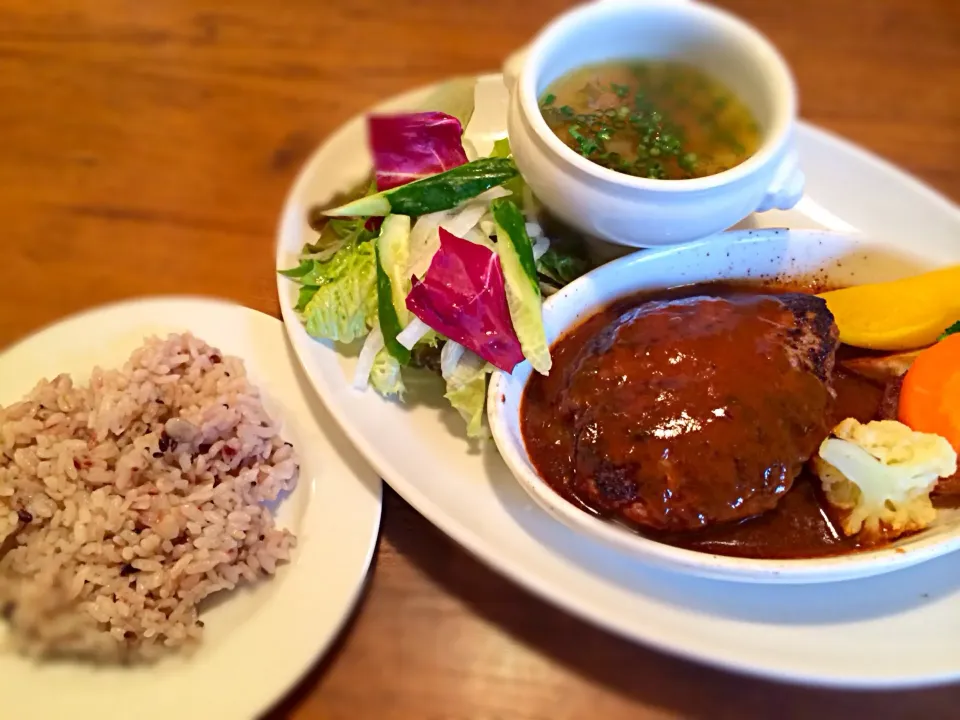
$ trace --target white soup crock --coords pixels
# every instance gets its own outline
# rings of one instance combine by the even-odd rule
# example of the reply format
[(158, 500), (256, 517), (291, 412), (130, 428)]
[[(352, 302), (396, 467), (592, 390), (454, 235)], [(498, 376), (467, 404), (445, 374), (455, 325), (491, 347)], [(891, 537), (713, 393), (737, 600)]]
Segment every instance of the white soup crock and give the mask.
[[(662, 246), (695, 240), (729, 228), (752, 213), (793, 207), (802, 195), (804, 179), (798, 164), (794, 141), (797, 107), (795, 84), (784, 59), (760, 32), (728, 13), (700, 3), (683, 0), (604, 0), (577, 7), (548, 24), (529, 46), (507, 61), (503, 74), (511, 95), (508, 113), (509, 140), (517, 166), (533, 192), (551, 213), (580, 231), (617, 244), (638, 247)], [(675, 59), (701, 67), (729, 87), (753, 112), (764, 134), (760, 149), (742, 164), (713, 176), (684, 180), (658, 180), (639, 178), (610, 170), (585, 159), (562, 142), (547, 125), (537, 103), (550, 84), (573, 69), (617, 59)]]

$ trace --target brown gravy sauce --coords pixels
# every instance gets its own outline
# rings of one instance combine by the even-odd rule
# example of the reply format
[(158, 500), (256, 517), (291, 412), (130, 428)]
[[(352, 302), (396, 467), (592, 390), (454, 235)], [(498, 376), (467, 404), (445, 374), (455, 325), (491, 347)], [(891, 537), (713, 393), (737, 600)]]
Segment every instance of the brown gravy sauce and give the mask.
[[(817, 477), (806, 468), (773, 510), (743, 521), (713, 526), (700, 530), (672, 533), (655, 532), (631, 526), (634, 532), (670, 545), (720, 555), (766, 559), (792, 559), (818, 557), (849, 553), (864, 547), (856, 538), (845, 538), (822, 495)], [(747, 292), (784, 293), (788, 288), (751, 284), (711, 283), (631, 296), (620, 300), (589, 318), (557, 341), (552, 349), (554, 366), (548, 377), (533, 375), (525, 390), (521, 405), (521, 430), (526, 448), (541, 477), (560, 495), (585, 511), (602, 515), (570, 489), (573, 466), (570, 450), (570, 430), (558, 415), (554, 400), (562, 388), (565, 370), (576, 358), (583, 345), (627, 310), (649, 301), (675, 299), (700, 295), (720, 296)], [(837, 397), (827, 427), (831, 427), (849, 416), (865, 422), (878, 418), (884, 389), (882, 385), (843, 370), (837, 365), (832, 378)], [(839, 352), (849, 357), (858, 351), (844, 346)]]

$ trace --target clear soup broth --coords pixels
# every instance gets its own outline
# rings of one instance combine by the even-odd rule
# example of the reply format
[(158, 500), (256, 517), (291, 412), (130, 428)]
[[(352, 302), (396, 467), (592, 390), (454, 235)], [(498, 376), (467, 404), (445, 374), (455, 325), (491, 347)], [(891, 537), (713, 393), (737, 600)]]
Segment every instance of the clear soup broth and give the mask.
[(760, 130), (750, 110), (724, 85), (700, 69), (684, 63), (663, 61), (616, 61), (577, 69), (556, 80), (539, 100), (544, 119), (562, 141), (583, 156), (601, 166), (637, 177), (672, 180), (710, 176), (737, 166), (756, 152), (761, 142)]

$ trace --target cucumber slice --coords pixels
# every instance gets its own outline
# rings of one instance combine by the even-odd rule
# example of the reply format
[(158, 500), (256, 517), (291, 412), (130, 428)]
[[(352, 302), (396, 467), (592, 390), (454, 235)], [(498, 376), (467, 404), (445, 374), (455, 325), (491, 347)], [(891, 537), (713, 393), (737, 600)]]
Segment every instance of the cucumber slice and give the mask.
[(409, 259), (410, 217), (402, 215), (389, 215), (383, 222), (380, 234), (375, 242), (377, 272), (378, 318), (386, 349), (401, 365), (409, 363), (411, 355), (409, 350), (398, 341), (397, 337), (409, 318), (409, 312), (406, 308), (405, 299), (410, 287), (407, 269)]
[(359, 199), (342, 206), (325, 211), (326, 216), (384, 216), (390, 213), (417, 216), (449, 209), (494, 187), (499, 186), (517, 176), (519, 172), (510, 158), (489, 157), (479, 159), (438, 174)]
[(525, 356), (537, 372), (547, 376), (552, 366), (552, 362), (543, 324), (541, 295), (532, 245), (526, 230), (524, 217), (518, 206), (509, 199), (503, 198), (492, 201), (491, 207), (496, 229), (498, 254), (500, 259), (505, 281), (507, 300), (513, 326)]

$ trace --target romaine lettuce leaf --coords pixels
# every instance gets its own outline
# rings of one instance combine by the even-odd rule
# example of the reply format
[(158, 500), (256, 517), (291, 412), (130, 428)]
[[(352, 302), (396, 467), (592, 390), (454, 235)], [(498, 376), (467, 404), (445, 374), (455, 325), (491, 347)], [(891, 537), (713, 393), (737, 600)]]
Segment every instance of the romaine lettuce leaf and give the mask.
[(298, 293), (298, 299), (294, 308), (297, 313), (302, 313), (320, 287), (314, 286), (301, 286)]
[(511, 157), (512, 153), (508, 138), (502, 138), (494, 142), (493, 149), (491, 153), (491, 157)]
[(467, 351), (459, 360), (454, 370), (447, 379), (445, 397), (464, 419), (467, 424), (467, 435), (473, 438), (485, 436), (482, 422), (487, 386), (487, 376), (493, 369), (487, 362), (472, 352)]
[[(379, 226), (371, 227), (368, 219), (360, 217), (329, 218), (322, 226), (318, 238), (311, 244), (304, 247), (304, 254), (313, 259), (326, 260), (333, 256), (343, 246), (352, 242), (363, 242), (376, 236)], [(283, 271), (289, 276), (289, 271)]]
[(375, 321), (377, 314), (377, 277), (374, 245), (370, 241), (344, 246), (329, 260), (324, 262), (316, 261), (313, 269), (301, 279), (305, 285), (317, 285), (317, 291), (305, 306), (303, 313), (306, 330), (313, 337), (347, 343), (364, 336)]
[(313, 269), (314, 263), (313, 259), (302, 259), (297, 267), (278, 271), (282, 275), (288, 278), (296, 280), (299, 282), (300, 278), (307, 274)]
[(378, 393), (385, 396), (396, 396), (401, 398), (405, 391), (405, 387), (403, 382), (400, 362), (385, 348), (380, 350), (377, 354), (370, 372), (369, 382)]

